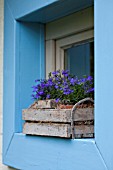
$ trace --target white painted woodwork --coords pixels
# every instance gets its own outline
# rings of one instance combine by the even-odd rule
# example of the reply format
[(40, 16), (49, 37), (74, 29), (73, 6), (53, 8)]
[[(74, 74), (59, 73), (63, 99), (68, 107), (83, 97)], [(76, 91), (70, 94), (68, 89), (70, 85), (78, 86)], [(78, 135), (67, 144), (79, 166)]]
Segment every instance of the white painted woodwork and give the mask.
[[(49, 56), (47, 57), (46, 58), (46, 78), (48, 78), (48, 73), (49, 73), (53, 70), (55, 70), (55, 41), (53, 40), (50, 40), (46, 41), (46, 56)], [(49, 50), (50, 49), (52, 50)]]
[(46, 24), (46, 78), (48, 78), (48, 73), (52, 71), (60, 69), (61, 70), (65, 69), (64, 68), (64, 49), (66, 49), (73, 44), (80, 43), (80, 41), (84, 41), (94, 37), (94, 31), (93, 33), (94, 23), (94, 11), (93, 7), (88, 7), (90, 8), (85, 9), (70, 15), (57, 20)]
[(73, 35), (60, 39), (56, 41), (56, 70), (60, 70), (58, 69), (63, 70), (64, 68), (64, 50), (69, 48), (70, 46), (78, 44), (81, 44), (87, 41), (92, 41), (94, 37), (94, 30), (92, 29), (90, 30), (89, 30)]

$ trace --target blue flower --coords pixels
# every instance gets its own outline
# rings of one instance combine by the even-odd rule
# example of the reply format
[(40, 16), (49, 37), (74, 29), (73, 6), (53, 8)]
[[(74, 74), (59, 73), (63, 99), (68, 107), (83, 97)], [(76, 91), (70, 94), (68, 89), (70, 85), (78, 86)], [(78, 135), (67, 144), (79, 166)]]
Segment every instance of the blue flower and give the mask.
[(40, 96), (44, 94), (44, 92), (43, 91), (39, 91), (38, 94), (39, 96), (40, 94)]
[(55, 88), (58, 89), (60, 87), (57, 85), (55, 85)]
[(33, 88), (33, 91), (31, 92), (36, 92), (38, 89), (38, 87), (36, 86), (31, 87)]
[(63, 70), (62, 72), (62, 76), (63, 74), (66, 78), (69, 74), (69, 70)]
[(59, 82), (58, 80), (58, 84), (61, 84), (60, 80)]
[(48, 82), (45, 84), (48, 84), (48, 86), (53, 86), (54, 85), (53, 80), (52, 78), (48, 79)]
[(89, 89), (84, 93), (90, 93), (94, 91), (94, 88), (91, 88)]
[(68, 95), (74, 92), (75, 91), (68, 88), (64, 88), (63, 93), (63, 94)]
[(79, 79), (77, 83), (78, 85), (83, 84), (86, 82), (86, 78), (82, 78), (84, 79)]
[(92, 76), (88, 76), (87, 79), (88, 81), (92, 81), (93, 80)]
[(63, 84), (65, 87), (67, 84), (67, 82), (65, 80)]
[(55, 80), (58, 81), (59, 81), (59, 77), (55, 77)]
[(73, 86), (77, 81), (77, 79), (71, 78), (70, 82)]
[(61, 92), (63, 89), (61, 86), (60, 88)]
[(52, 81), (52, 79), (49, 79), (47, 84), (50, 86), (53, 86), (54, 84)]
[(55, 71), (51, 73), (56, 76), (57, 75), (59, 74), (59, 71)]
[(45, 88), (45, 84), (43, 83), (42, 82), (40, 86), (42, 87), (40, 88)]
[(86, 78), (82, 78), (84, 79), (80, 79), (81, 83), (85, 83), (86, 82)]
[(35, 99), (35, 95), (32, 94), (31, 96), (33, 100)]
[(71, 93), (68, 91), (66, 91), (62, 94), (69, 95)]
[(39, 98), (40, 97), (37, 93), (35, 96), (35, 98)]
[(58, 98), (54, 101), (57, 103), (61, 100)]
[(50, 98), (50, 94), (48, 94), (47, 96), (48, 100)]
[(40, 82), (41, 80), (40, 79), (36, 79), (35, 82)]
[(47, 83), (46, 82), (45, 87), (49, 87), (49, 84)]

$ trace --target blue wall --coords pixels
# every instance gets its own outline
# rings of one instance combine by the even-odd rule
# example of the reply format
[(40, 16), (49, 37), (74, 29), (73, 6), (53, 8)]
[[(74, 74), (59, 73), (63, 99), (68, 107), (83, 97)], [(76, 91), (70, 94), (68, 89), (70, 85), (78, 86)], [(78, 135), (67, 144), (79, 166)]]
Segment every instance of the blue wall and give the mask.
[(30, 2), (26, 0), (5, 0), (5, 25), (4, 34), (5, 32), (4, 41), (4, 107), (3, 105), (4, 123), (3, 158), (4, 164), (23, 170), (38, 170), (36, 169), (45, 170), (70, 170), (76, 169), (79, 170), (113, 170), (113, 134), (112, 130), (113, 118), (113, 108), (112, 110), (113, 92), (112, 88), (113, 86), (112, 76), (113, 60), (113, 53), (112, 46), (113, 42), (112, 33), (113, 28), (112, 15), (112, 11), (113, 1), (111, 0), (107, 1), (95, 0), (94, 6), (95, 8), (95, 90), (95, 139), (70, 140), (54, 138), (26, 136), (22, 134), (22, 120), (21, 109), (28, 106), (30, 102), (31, 86), (36, 77), (44, 77), (45, 73), (44, 45), (44, 23), (69, 14), (81, 9), (86, 8), (94, 3), (90, 0), (47, 0), (38, 0)]

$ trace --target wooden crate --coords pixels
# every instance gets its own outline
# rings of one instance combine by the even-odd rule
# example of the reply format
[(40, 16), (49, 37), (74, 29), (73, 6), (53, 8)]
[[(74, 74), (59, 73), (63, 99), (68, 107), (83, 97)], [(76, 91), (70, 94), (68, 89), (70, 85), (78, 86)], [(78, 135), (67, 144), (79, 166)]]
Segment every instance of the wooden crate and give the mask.
[(67, 138), (71, 138), (73, 135), (74, 137), (73, 138), (86, 138), (93, 137), (94, 135), (94, 108), (76, 108), (76, 110), (74, 110), (73, 117), (73, 124), (72, 121), (72, 110), (70, 109), (50, 109), (44, 108), (46, 109), (27, 108), (29, 109), (24, 109), (22, 113), (23, 119), (25, 122), (23, 128), (23, 133), (25, 134), (34, 135), (49, 136), (62, 137)]

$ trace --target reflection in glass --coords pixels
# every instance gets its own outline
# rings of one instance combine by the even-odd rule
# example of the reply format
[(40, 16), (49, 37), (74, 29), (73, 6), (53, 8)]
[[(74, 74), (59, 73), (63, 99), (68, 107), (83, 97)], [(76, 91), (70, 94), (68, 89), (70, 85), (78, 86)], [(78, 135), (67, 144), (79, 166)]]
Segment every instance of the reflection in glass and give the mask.
[(94, 42), (86, 42), (88, 43), (79, 44), (81, 45), (72, 46), (72, 47), (65, 50), (64, 64), (64, 68), (69, 70), (71, 74), (77, 75), (80, 78), (84, 76), (82, 75), (86, 75), (86, 76), (90, 75), (94, 76)]

